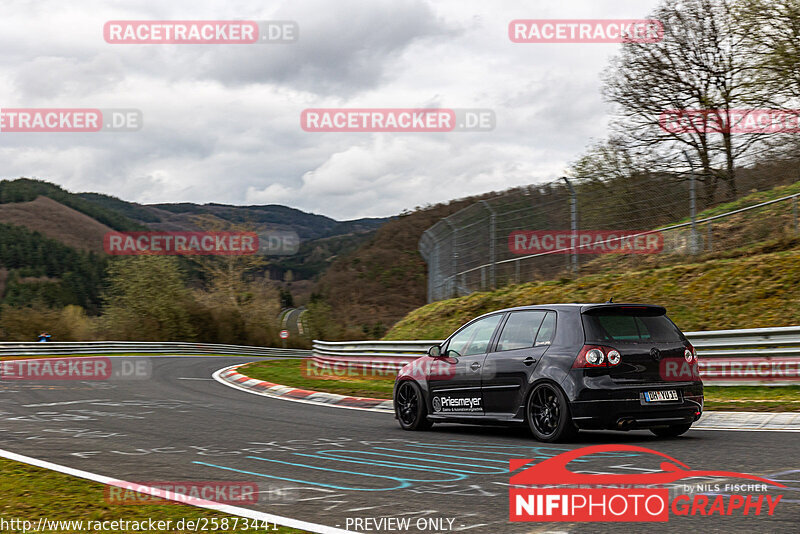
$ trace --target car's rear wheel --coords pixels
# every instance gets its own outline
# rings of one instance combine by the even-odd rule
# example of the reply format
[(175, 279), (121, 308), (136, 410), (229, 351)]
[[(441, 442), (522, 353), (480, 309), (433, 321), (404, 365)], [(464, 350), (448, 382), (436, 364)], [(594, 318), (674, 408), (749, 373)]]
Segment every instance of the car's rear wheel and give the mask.
[(528, 424), (536, 439), (545, 442), (554, 442), (572, 438), (577, 434), (577, 430), (572, 421), (566, 397), (559, 387), (549, 383), (541, 383), (535, 387), (529, 396), (526, 411)]
[(395, 412), (400, 425), (404, 430), (427, 430), (434, 424), (427, 419), (427, 408), (419, 386), (413, 381), (408, 380), (401, 383), (397, 388), (394, 401)]
[(657, 436), (666, 438), (675, 437), (679, 436), (687, 432), (691, 427), (691, 423), (688, 424), (672, 425), (664, 427), (651, 428), (650, 431)]

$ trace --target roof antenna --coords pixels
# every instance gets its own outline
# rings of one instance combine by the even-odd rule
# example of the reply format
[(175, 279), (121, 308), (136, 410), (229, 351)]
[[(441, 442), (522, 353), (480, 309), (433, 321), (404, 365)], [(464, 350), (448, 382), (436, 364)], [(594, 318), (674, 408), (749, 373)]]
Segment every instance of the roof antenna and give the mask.
[(609, 303), (613, 303), (613, 297), (612, 297), (606, 302)]

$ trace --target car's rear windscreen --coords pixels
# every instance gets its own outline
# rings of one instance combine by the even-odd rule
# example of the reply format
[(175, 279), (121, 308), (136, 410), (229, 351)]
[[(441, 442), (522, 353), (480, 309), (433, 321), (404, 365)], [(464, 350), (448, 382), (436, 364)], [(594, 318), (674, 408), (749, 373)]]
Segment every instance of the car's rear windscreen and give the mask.
[(587, 342), (600, 343), (618, 342), (627, 343), (671, 343), (683, 341), (681, 333), (675, 325), (666, 316), (663, 312), (663, 308), (614, 308), (610, 307), (590, 310), (582, 314), (584, 329)]

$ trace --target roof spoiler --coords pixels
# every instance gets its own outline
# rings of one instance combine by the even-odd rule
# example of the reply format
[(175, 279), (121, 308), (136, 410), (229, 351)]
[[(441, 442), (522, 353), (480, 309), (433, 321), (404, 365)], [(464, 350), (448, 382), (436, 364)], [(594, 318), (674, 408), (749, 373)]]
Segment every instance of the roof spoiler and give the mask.
[(580, 313), (590, 315), (603, 314), (642, 316), (658, 316), (666, 314), (666, 308), (662, 306), (645, 304), (629, 303), (605, 303), (601, 304), (594, 304), (583, 306)]

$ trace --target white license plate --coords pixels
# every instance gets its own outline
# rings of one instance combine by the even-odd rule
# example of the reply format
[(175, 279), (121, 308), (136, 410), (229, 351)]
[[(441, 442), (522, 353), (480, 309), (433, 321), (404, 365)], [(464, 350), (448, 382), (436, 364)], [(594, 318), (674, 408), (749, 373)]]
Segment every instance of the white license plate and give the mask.
[(679, 400), (678, 394), (677, 390), (661, 390), (657, 391), (648, 391), (644, 392), (645, 402), (653, 402), (674, 401)]

